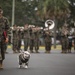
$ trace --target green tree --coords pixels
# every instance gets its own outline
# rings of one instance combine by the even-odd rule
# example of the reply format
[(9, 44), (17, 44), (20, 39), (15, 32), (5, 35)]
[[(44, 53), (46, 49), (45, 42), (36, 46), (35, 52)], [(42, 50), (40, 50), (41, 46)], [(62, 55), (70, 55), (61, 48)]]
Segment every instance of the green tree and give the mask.
[(11, 17), (12, 11), (12, 0), (1, 0), (0, 3), (0, 7), (2, 7), (3, 11), (3, 15), (7, 17), (9, 20), (11, 25), (11, 19), (12, 15)]
[[(39, 1), (35, 0), (30, 1), (32, 0), (27, 0), (23, 2), (21, 1), (23, 0), (15, 0), (15, 24), (22, 26), (23, 25), (26, 23), (31, 24), (36, 24), (37, 19), (36, 15), (36, 11), (35, 8), (37, 7), (38, 3), (38, 2)], [(11, 25), (12, 15), (12, 1), (14, 0), (1, 0), (0, 2), (0, 6), (1, 6), (4, 12), (4, 16), (8, 17), (9, 21), (10, 19), (10, 23)]]
[(22, 2), (22, 0), (16, 0), (16, 7), (15, 12), (16, 10), (15, 17), (15, 23), (19, 25), (22, 24), (20, 25), (24, 25), (26, 23), (31, 24), (35, 24), (37, 19), (36, 16), (35, 12), (36, 13), (35, 7), (36, 8), (37, 7), (37, 3), (39, 3), (35, 0), (31, 1), (29, 0)]
[[(68, 10), (69, 6), (68, 1), (66, 0), (42, 0), (41, 3), (42, 5), (39, 6), (39, 14), (41, 18), (45, 20), (48, 19), (53, 19), (56, 18), (54, 19), (64, 20), (65, 21), (67, 17), (68, 12), (69, 14), (69, 8)], [(41, 11), (40, 9), (41, 7)], [(61, 17), (62, 17), (62, 18), (61, 19)], [(59, 26), (58, 25), (58, 27), (59, 27)]]
[[(68, 5), (67, 0), (26, 0), (23, 2), (22, 3), (23, 0), (14, 0), (16, 1), (15, 4), (16, 2), (15, 7), (15, 24), (20, 25), (24, 25), (26, 23), (40, 25), (44, 24), (44, 22), (46, 19), (55, 17), (59, 19), (60, 20), (62, 15), (63, 15), (62, 19), (63, 17), (63, 20), (68, 12)], [(12, 12), (12, 0), (1, 0), (0, 2), (0, 6), (3, 8), (4, 12), (4, 16), (8, 17), (10, 21), (10, 25), (11, 24)], [(39, 9), (35, 11), (35, 8)]]
[(75, 0), (68, 0), (69, 6), (69, 8), (71, 12), (71, 17), (75, 22)]

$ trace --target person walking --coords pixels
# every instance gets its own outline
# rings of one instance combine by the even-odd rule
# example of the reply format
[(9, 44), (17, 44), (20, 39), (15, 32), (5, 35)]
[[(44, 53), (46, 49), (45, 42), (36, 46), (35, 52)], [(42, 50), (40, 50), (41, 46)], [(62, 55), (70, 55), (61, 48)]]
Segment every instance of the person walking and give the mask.
[(5, 58), (5, 50), (4, 46), (5, 48), (5, 43), (9, 42), (8, 41), (8, 31), (10, 27), (9, 26), (9, 22), (7, 18), (3, 16), (3, 11), (1, 7), (0, 8), (0, 69), (3, 69), (3, 61)]

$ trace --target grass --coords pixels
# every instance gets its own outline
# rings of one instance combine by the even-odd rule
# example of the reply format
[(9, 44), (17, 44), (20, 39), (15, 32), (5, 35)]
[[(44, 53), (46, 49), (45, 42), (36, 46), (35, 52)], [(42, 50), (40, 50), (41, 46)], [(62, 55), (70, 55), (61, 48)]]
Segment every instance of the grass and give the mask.
[[(61, 45), (57, 45), (55, 49), (53, 45), (52, 44), (51, 50), (61, 50)], [(40, 49), (45, 49), (45, 47), (44, 46), (40, 46)], [(12, 45), (8, 45), (8, 48), (12, 48)], [(21, 48), (24, 48), (24, 46), (21, 46)]]

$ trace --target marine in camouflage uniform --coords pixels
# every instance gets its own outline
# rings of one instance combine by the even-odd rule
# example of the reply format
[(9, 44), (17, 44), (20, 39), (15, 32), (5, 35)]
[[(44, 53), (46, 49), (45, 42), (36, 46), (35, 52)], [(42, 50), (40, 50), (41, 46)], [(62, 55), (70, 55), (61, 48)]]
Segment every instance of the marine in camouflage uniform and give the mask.
[(61, 39), (62, 51), (61, 53), (67, 53), (68, 48), (69, 44), (68, 36), (69, 34), (68, 28), (66, 24), (64, 24), (64, 26), (62, 28), (61, 35)]
[(29, 40), (30, 52), (33, 53), (34, 41), (34, 33), (31, 27), (29, 31), (30, 35)]
[(51, 45), (52, 41), (51, 38), (52, 36), (50, 32), (49, 31), (45, 31), (44, 37), (45, 45), (45, 51), (46, 49), (45, 53), (50, 53), (51, 49)]
[(3, 69), (3, 61), (5, 58), (5, 47), (4, 49), (5, 45), (6, 42), (4, 41), (6, 41), (8, 36), (7, 33), (8, 35), (9, 24), (8, 19), (2, 15), (3, 13), (3, 11), (0, 7), (0, 69)]
[(72, 45), (72, 41), (73, 37), (72, 39), (72, 34), (69, 34), (68, 39), (68, 53), (71, 53)]
[(16, 53), (17, 51), (18, 39), (18, 33), (17, 26), (15, 25), (13, 25), (13, 30), (12, 28), (13, 35), (13, 39), (12, 39), (13, 41), (12, 45), (13, 43), (13, 47), (12, 47), (13, 49), (13, 53)]
[(40, 41), (39, 38), (39, 32), (38, 27), (35, 28), (34, 37), (34, 45), (36, 53), (40, 53), (38, 52), (39, 48)]
[(21, 48), (21, 44), (22, 36), (22, 32), (23, 32), (21, 28), (18, 26), (17, 29), (18, 38), (17, 41), (17, 51), (20, 52)]
[(73, 43), (72, 44), (74, 48), (74, 53), (75, 51), (75, 31), (74, 29), (73, 36)]
[(28, 25), (27, 23), (24, 27), (23, 33), (24, 45), (24, 51), (27, 51), (28, 50), (29, 42), (29, 32)]

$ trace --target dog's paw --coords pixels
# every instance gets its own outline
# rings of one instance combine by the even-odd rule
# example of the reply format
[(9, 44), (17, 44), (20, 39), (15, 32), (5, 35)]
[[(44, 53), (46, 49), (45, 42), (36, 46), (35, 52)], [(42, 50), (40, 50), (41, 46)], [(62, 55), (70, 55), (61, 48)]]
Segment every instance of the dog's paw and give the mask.
[(27, 69), (28, 67), (26, 64), (24, 68)]
[(18, 68), (22, 68), (22, 64), (21, 66), (20, 64)]

